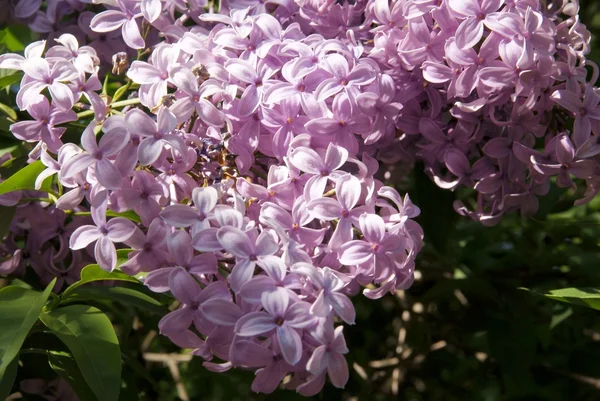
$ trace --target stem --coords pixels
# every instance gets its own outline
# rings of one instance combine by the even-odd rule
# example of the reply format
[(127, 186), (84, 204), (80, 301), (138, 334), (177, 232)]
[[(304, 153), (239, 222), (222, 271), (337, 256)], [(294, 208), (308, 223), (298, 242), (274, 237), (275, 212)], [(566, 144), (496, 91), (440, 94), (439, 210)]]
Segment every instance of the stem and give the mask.
[(113, 108), (121, 107), (138, 104), (140, 103), (140, 99), (138, 98), (132, 98), (134, 99), (129, 99), (111, 103), (110, 107)]
[(20, 350), (20, 353), (27, 354), (41, 354), (45, 356), (47, 355), (47, 351), (42, 349), (34, 348), (24, 348)]
[(32, 202), (36, 201), (49, 203), (53, 203), (53, 200), (49, 198), (21, 198), (20, 201), (27, 202)]
[[(133, 99), (129, 99), (112, 103), (109, 105), (111, 109), (121, 107), (138, 104), (140, 103), (140, 99), (139, 98), (135, 98)], [(87, 110), (76, 114), (78, 118), (87, 117), (95, 114), (93, 110)]]
[(91, 212), (73, 212), (72, 215), (75, 216), (91, 216)]

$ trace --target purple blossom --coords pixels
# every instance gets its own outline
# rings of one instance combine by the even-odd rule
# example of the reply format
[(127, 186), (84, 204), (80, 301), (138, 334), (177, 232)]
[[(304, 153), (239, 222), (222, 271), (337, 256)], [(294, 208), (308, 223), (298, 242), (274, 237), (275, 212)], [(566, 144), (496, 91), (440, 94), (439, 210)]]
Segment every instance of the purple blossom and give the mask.
[(94, 124), (92, 123), (83, 132), (81, 141), (85, 151), (82, 153), (71, 158), (64, 163), (61, 170), (61, 177), (65, 178), (69, 178), (91, 166), (95, 167), (97, 179), (101, 185), (108, 189), (117, 189), (121, 186), (122, 176), (117, 168), (109, 158), (115, 155), (125, 147), (129, 138), (129, 134), (124, 127), (114, 126), (104, 134), (97, 144), (94, 133)]
[(127, 240), (134, 234), (135, 226), (131, 221), (123, 218), (114, 218), (106, 222), (107, 201), (102, 201), (96, 206), (92, 206), (91, 211), (92, 217), (95, 225), (85, 225), (80, 227), (74, 231), (70, 239), (70, 247), (75, 250), (84, 248), (94, 242), (96, 243), (94, 253), (96, 259), (101, 268), (111, 272), (116, 267), (117, 259), (116, 249), (113, 242), (123, 242)]
[(256, 263), (262, 266), (264, 257), (274, 254), (278, 249), (277, 245), (271, 237), (265, 232), (260, 234), (254, 241), (248, 237), (246, 233), (236, 227), (226, 226), (219, 229), (217, 234), (217, 238), (222, 247), (236, 258), (236, 263), (229, 277), (232, 289), (236, 292), (239, 292), (243, 284), (247, 283), (252, 277)]
[(113, 10), (106, 10), (96, 15), (91, 21), (90, 27), (97, 32), (104, 33), (111, 32), (121, 28), (122, 37), (126, 44), (133, 49), (140, 49), (144, 48), (145, 44), (144, 40), (141, 34), (137, 23), (136, 18), (142, 15), (139, 8), (139, 2), (127, 0), (115, 0), (115, 3), (119, 9)]
[(236, 334), (243, 337), (253, 337), (261, 335), (274, 333), (284, 359), (291, 365), (297, 364), (302, 356), (302, 343), (300, 331), (313, 325), (317, 321), (309, 313), (309, 304), (302, 301), (293, 301), (286, 290), (279, 288), (271, 292), (263, 293), (261, 301), (265, 311), (251, 312), (241, 317), (235, 325)]

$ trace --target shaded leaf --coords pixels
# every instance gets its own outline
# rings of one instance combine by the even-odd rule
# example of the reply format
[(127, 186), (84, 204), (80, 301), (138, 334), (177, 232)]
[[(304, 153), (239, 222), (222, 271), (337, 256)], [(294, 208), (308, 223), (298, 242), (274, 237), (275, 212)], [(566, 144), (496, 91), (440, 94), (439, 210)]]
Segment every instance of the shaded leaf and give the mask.
[(552, 316), (552, 319), (550, 325), (550, 330), (551, 330), (567, 319), (571, 316), (573, 312), (572, 308), (568, 307), (561, 313)]
[(21, 72), (16, 72), (16, 73), (2, 77), (0, 79), (0, 90), (8, 87), (20, 81), (22, 78), (24, 74)]
[(69, 292), (68, 298), (63, 298), (63, 303), (104, 299), (114, 301), (133, 306), (142, 310), (162, 316), (169, 311), (161, 305), (161, 303), (152, 297), (138, 290), (124, 287), (80, 287)]
[(600, 311), (600, 289), (590, 288), (565, 288), (551, 291), (543, 295), (549, 298), (563, 302), (573, 304), (586, 306)]
[(26, 166), (11, 176), (7, 178), (4, 182), (0, 183), (0, 194), (8, 193), (19, 190), (34, 190), (35, 181), (38, 176), (46, 167), (41, 161), (37, 161)]
[(16, 114), (15, 110), (8, 106), (2, 103), (0, 103), (0, 111), (2, 112), (12, 119), (16, 121), (18, 118), (17, 114)]
[(121, 363), (119, 343), (113, 327), (108, 317), (97, 308), (83, 305), (69, 305), (41, 315), (41, 320), (69, 349), (73, 355), (83, 377), (96, 396), (99, 401), (118, 401), (121, 383)]
[(48, 361), (50, 366), (57, 374), (68, 382), (81, 400), (97, 401), (97, 399), (93, 392), (86, 382), (78, 368), (77, 363), (71, 354), (65, 352), (55, 351), (48, 351)]
[[(18, 363), (18, 354), (29, 332), (37, 320), (54, 286), (56, 279), (54, 279), (46, 288), (43, 292), (33, 291), (20, 287), (12, 286), (6, 287), (0, 291), (0, 322), (2, 329), (0, 332), (0, 377), (9, 377), (11, 372), (6, 373), (8, 369), (15, 369), (10, 365)], [(0, 399), (4, 399), (3, 394), (0, 393)], [(2, 383), (2, 389), (6, 385)]]
[[(138, 280), (120, 271), (116, 270), (110, 272), (103, 270), (98, 264), (90, 264), (82, 269), (79, 281), (73, 284), (66, 289), (63, 294), (63, 298), (68, 298), (75, 289), (84, 284), (97, 281), (105, 281), (109, 280), (133, 282), (134, 283), (139, 283)], [(127, 260), (121, 256), (125, 253), (121, 251), (132, 252), (129, 248), (128, 250), (117, 250), (118, 258), (118, 265), (123, 263)]]
[(2, 41), (6, 46), (9, 51), (14, 52), (18, 52), (24, 50), (25, 46), (31, 41), (31, 31), (25, 26), (16, 25), (6, 26), (2, 31), (3, 34)]
[(6, 399), (10, 394), (16, 378), (18, 367), (19, 358), (15, 357), (9, 364), (0, 377), (0, 399)]

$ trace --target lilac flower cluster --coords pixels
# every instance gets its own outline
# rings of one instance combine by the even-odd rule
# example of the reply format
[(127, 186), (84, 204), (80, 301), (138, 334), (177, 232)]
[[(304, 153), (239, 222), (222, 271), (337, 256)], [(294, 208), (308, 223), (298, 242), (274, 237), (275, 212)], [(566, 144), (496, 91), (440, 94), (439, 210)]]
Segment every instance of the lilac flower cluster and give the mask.
[[(37, 2), (19, 0), (14, 15), (48, 38), (28, 45), (24, 55), (0, 55), (0, 68), (24, 72), (16, 102), (33, 120), (15, 122), (10, 129), (15, 137), (35, 145), (28, 156), (45, 164), (35, 189), (51, 192), (39, 202), (40, 191), (3, 194), (1, 204), (19, 205), (5, 248), (1, 273), (8, 274), (27, 264), (73, 266), (56, 274), (76, 278), (80, 268), (93, 261), (110, 272), (118, 266), (117, 247), (132, 250), (120, 270), (140, 278), (155, 292), (170, 292), (181, 304), (160, 321), (160, 331), (178, 345), (205, 359), (205, 367), (219, 372), (238, 367), (255, 370), (254, 391), (273, 392), (287, 375), (286, 385), (307, 396), (319, 393), (327, 378), (340, 388), (348, 381), (343, 324), (354, 324), (355, 314), (350, 297), (361, 291), (371, 299), (411, 286), (416, 256), (422, 246), (423, 232), (414, 219), (420, 210), (381, 179), (379, 162), (410, 164), (420, 159), (435, 182), (443, 188), (473, 187), (477, 198), (472, 209), (457, 202), (458, 212), (492, 225), (507, 211), (519, 209), (526, 215), (537, 211), (537, 196), (547, 193), (552, 176), (559, 186), (574, 186), (571, 175), (587, 181), (586, 202), (600, 189), (595, 157), (600, 151), (596, 137), (600, 98), (594, 86), (598, 74), (594, 65), (585, 60), (590, 36), (577, 18), (577, 3), (564, 2), (544, 8), (535, 0), (376, 0), (345, 2), (304, 0), (251, 1), (237, 0), (221, 1), (217, 14), (204, 0), (93, 0), (48, 0), (43, 12)], [(110, 62), (113, 76), (122, 75), (128, 99), (111, 99), (102, 86)], [(64, 141), (66, 128), (80, 132), (80, 145)], [(71, 34), (77, 24), (85, 28), (86, 38)], [(588, 80), (587, 64), (594, 68)]]
[(598, 143), (599, 98), (594, 85), (598, 77), (598, 67), (584, 57), (589, 51), (590, 34), (579, 20), (577, 2), (554, 2), (545, 7), (539, 1), (469, 0), (449, 0), (444, 2), (424, 1), (394, 2), (374, 2), (369, 14), (377, 27), (371, 30), (374, 34), (374, 47), (370, 55), (379, 62), (383, 72), (395, 77), (404, 93), (403, 107), (396, 121), (400, 136), (395, 153), (414, 155), (425, 163), (427, 172), (440, 187), (451, 189), (462, 187), (474, 188), (475, 199), (468, 206), (458, 200), (454, 206), (458, 212), (486, 224), (494, 224), (508, 211), (519, 210), (528, 217), (538, 210), (538, 197), (547, 193), (552, 179), (560, 187), (576, 187), (570, 176), (586, 181), (587, 189), (581, 203), (589, 201), (598, 192), (597, 175), (600, 170), (595, 157), (600, 151)]

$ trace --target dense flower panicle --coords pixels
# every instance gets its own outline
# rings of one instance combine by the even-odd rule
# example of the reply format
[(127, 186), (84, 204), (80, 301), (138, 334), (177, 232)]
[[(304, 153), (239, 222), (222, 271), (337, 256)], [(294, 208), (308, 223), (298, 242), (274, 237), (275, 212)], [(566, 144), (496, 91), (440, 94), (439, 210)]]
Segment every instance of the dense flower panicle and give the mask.
[[(109, 272), (117, 267), (117, 247), (131, 249), (122, 271), (140, 277), (153, 292), (171, 292), (181, 305), (160, 320), (160, 332), (205, 360), (205, 367), (220, 373), (238, 367), (256, 371), (252, 390), (272, 393), (288, 374), (287, 386), (309, 397), (319, 392), (327, 379), (340, 388), (349, 380), (343, 325), (356, 323), (352, 297), (364, 286), (363, 295), (375, 299), (412, 285), (415, 259), (422, 246), (423, 230), (413, 219), (421, 213), (408, 197), (382, 181), (379, 162), (411, 165), (418, 159), (436, 184), (450, 190), (472, 188), (472, 203), (455, 202), (457, 212), (490, 225), (507, 212), (517, 210), (528, 216), (538, 211), (538, 197), (547, 193), (553, 176), (558, 187), (574, 187), (585, 179), (586, 191), (580, 203), (589, 201), (598, 191), (600, 116), (597, 67), (584, 58), (589, 51), (589, 34), (577, 17), (577, 3), (555, 2), (544, 9), (539, 1), (475, 0), (247, 1), (223, 0), (217, 13), (205, 1), (119, 0), (78, 1), (54, 0), (42, 12), (38, 2), (20, 0), (14, 16), (47, 38), (29, 45), (23, 55), (0, 55), (0, 68), (23, 71), (16, 104), (33, 119), (12, 124), (13, 136), (36, 145), (28, 156), (46, 165), (34, 188), (44, 191), (51, 179), (51, 198), (33, 201), (41, 193), (26, 191), (0, 196), (0, 205), (19, 206), (2, 249), (1, 274), (20, 274), (30, 264), (45, 283), (55, 276), (70, 284), (83, 266), (94, 261)], [(114, 59), (113, 74), (128, 80), (129, 99), (113, 101), (103, 89), (104, 78)], [(65, 139), (74, 128), (80, 133), (80, 146)], [(28, 243), (23, 250), (17, 245), (23, 237)]]

